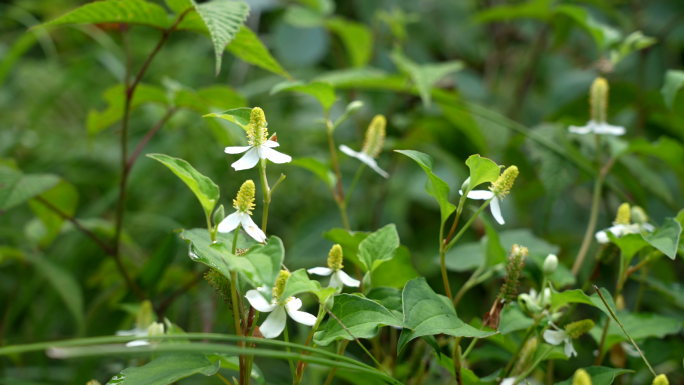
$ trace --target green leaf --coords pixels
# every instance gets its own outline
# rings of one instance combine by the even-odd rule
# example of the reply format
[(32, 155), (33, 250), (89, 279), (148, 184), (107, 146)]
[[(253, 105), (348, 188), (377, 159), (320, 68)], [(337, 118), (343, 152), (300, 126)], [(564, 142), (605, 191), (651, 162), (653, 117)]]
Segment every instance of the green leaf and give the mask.
[(247, 132), (249, 128), (252, 108), (246, 107), (237, 108), (228, 110), (220, 113), (212, 113), (204, 115), (203, 117), (211, 117), (223, 119), (235, 124), (242, 128)]
[(201, 18), (204, 22), (208, 30), (214, 45), (216, 61), (216, 75), (220, 73), (222, 55), (227, 46), (235, 37), (249, 14), (249, 6), (245, 3), (241, 1), (213, 0), (196, 5), (196, 9)]
[(500, 174), (500, 168), (496, 163), (489, 159), (480, 157), (477, 153), (469, 157), (465, 162), (470, 171), (470, 176), (469, 189), (471, 190), (480, 184), (488, 182), (493, 183), (497, 180)]
[[(609, 317), (612, 317), (609, 311), (597, 293), (595, 293), (589, 297), (594, 306), (600, 309)], [(616, 307), (611, 294), (606, 288), (599, 288), (609, 306), (615, 313)]]
[[(73, 217), (78, 203), (78, 193), (75, 187), (62, 179), (56, 186), (40, 195), (40, 197), (55, 207), (68, 216)], [(45, 247), (52, 243), (59, 233), (65, 219), (40, 201), (34, 199), (29, 202), (29, 206), (34, 213), (40, 220), (45, 229), (45, 235), (40, 239), (39, 243), (41, 247)]]
[(179, 380), (195, 374), (202, 374), (206, 376), (212, 376), (219, 370), (221, 362), (219, 359), (213, 363), (203, 354), (191, 353), (168, 353), (141, 367), (129, 367), (111, 379), (107, 384), (110, 385), (164, 385), (171, 384)]
[(604, 50), (620, 40), (621, 36), (620, 32), (614, 28), (604, 24), (600, 23), (593, 18), (586, 8), (575, 5), (566, 4), (555, 7), (555, 13), (559, 15), (565, 15), (577, 23), (577, 24), (588, 32), (594, 40), (600, 53)]
[(581, 289), (576, 289), (572, 290), (567, 290), (560, 292), (552, 291), (551, 299), (551, 307), (554, 311), (559, 309), (569, 303), (582, 303), (590, 305), (595, 307), (595, 304), (590, 297), (585, 294)]
[[(214, 363), (219, 360), (221, 368), (233, 370), (239, 373), (239, 356), (231, 356), (223, 354), (210, 354), (206, 356), (210, 362)], [(252, 363), (252, 369), (250, 374), (251, 378), (255, 380), (260, 385), (266, 385), (266, 381), (264, 375), (256, 364)]]
[(523, 312), (516, 303), (515, 303), (502, 310), (500, 317), (499, 332), (504, 335), (517, 331), (526, 329), (533, 325), (534, 321)]
[(317, 295), (319, 299), (319, 301), (324, 302), (327, 297), (335, 293), (336, 289), (332, 287), (326, 288), (322, 288), (319, 282), (314, 280), (310, 280), (305, 269), (299, 269), (299, 270), (292, 272), (286, 283), (282, 296), (282, 298), (288, 298), (303, 293), (311, 293)]
[(170, 20), (165, 9), (154, 3), (141, 0), (109, 0), (89, 3), (66, 14), (54, 20), (41, 25), (44, 26), (56, 26), (72, 24), (82, 24), (119, 23), (138, 24), (151, 26), (160, 29), (167, 29), (170, 25)]
[(403, 310), (402, 307), (402, 293), (399, 289), (388, 287), (374, 287), (367, 293), (367, 298), (375, 301), (379, 301), (384, 307), (391, 311), (397, 312), (401, 314)]
[(207, 229), (182, 230), (180, 237), (189, 243), (189, 255), (194, 261), (202, 263), (219, 271), (227, 277), (230, 277), (230, 271), (242, 272), (253, 287), (263, 286), (266, 293), (270, 291), (280, 271), (284, 256), (284, 248), (281, 239), (275, 236), (269, 237), (266, 245), (250, 243), (244, 246), (250, 247), (248, 252), (243, 256), (236, 256), (231, 253), (233, 234), (217, 234), (216, 242), (212, 242)]
[(368, 237), (369, 233), (365, 232), (351, 232), (341, 228), (335, 228), (323, 234), (324, 238), (328, 239), (334, 243), (340, 244), (343, 250), (344, 259), (345, 258), (351, 261), (356, 265), (360, 265), (361, 263), (357, 255), (360, 243)]
[(435, 84), (451, 73), (459, 71), (465, 67), (462, 61), (452, 61), (434, 64), (419, 65), (413, 62), (405, 56), (402, 51), (397, 49), (392, 53), (391, 57), (396, 66), (403, 72), (409, 75), (418, 91), (423, 103), (427, 108), (431, 103), (431, 91)]
[(270, 95), (276, 94), (282, 91), (301, 92), (315, 97), (327, 112), (336, 100), (335, 90), (329, 83), (318, 81), (314, 81), (307, 84), (301, 81), (285, 81), (275, 85), (270, 91)]
[(682, 227), (680, 223), (674, 218), (665, 218), (663, 225), (651, 233), (646, 233), (642, 234), (643, 239), (651, 245), (659, 250), (673, 260), (676, 258)]
[(647, 190), (653, 195), (665, 203), (670, 206), (676, 206), (674, 199), (668, 184), (662, 176), (660, 172), (651, 167), (636, 156), (632, 155), (624, 155), (620, 157), (620, 163), (625, 166), (642, 187)]
[(160, 162), (166, 166), (188, 186), (198, 198), (205, 212), (207, 221), (210, 221), (211, 215), (220, 195), (218, 186), (209, 178), (199, 173), (185, 160), (168, 156), (163, 154), (148, 154), (147, 156)]
[(196, 91), (190, 88), (183, 88), (173, 92), (173, 103), (176, 108), (186, 108), (202, 114), (206, 114), (210, 112), (212, 106), (226, 110), (226, 109), (246, 107), (246, 98), (236, 90), (230, 87), (222, 85), (214, 85), (202, 88)]
[(652, 289), (665, 296), (673, 303), (680, 307), (680, 308), (684, 309), (684, 286), (683, 286), (677, 282), (668, 283), (670, 282), (664, 282), (653, 277), (648, 276), (645, 281)]
[(678, 70), (668, 70), (665, 75), (664, 84), (660, 91), (667, 107), (671, 110), (673, 106), (675, 99), (677, 95), (684, 85), (684, 71)]
[(440, 207), (441, 217), (441, 224), (443, 225), (450, 215), (456, 210), (456, 206), (449, 202), (450, 189), (447, 183), (445, 182), (433, 173), (433, 160), (429, 155), (413, 150), (396, 150), (394, 151), (407, 156), (414, 160), (421, 166), (428, 176), (425, 188), (428, 194), (435, 197)]
[(438, 296), (427, 283), (425, 278), (417, 278), (408, 282), (403, 291), (402, 297), (404, 313), (404, 322), (414, 331), (403, 330), (400, 336), (397, 349), (401, 351), (406, 344), (415, 338), (427, 335), (447, 334), (456, 337), (469, 337), (484, 338), (495, 334), (498, 332), (487, 332), (476, 329), (460, 320), (457, 316), (450, 299), (443, 296)]
[(58, 176), (50, 174), (24, 174), (20, 171), (8, 167), (0, 166), (0, 210), (6, 210), (25, 202), (44, 192), (49, 190), (58, 184), (60, 180)]
[(339, 17), (333, 17), (325, 21), (326, 27), (331, 31), (337, 34), (340, 38), (347, 52), (352, 67), (365, 67), (371, 59), (373, 47), (373, 37), (372, 33), (368, 27), (360, 23), (349, 20)]
[[(397, 318), (387, 309), (379, 303), (363, 297), (359, 295), (342, 294), (334, 296), (334, 304), (331, 311), (339, 320), (352, 334), (355, 338), (371, 338), (377, 335), (380, 326), (391, 325), (389, 326), (408, 327), (404, 322)], [(324, 330), (315, 333), (314, 340), (318, 345), (326, 346), (335, 341), (340, 339), (353, 340), (353, 337), (332, 317), (327, 323)]]
[[(633, 371), (625, 369), (603, 367), (599, 366), (590, 366), (583, 369), (591, 376), (592, 385), (608, 385), (612, 384), (615, 378), (620, 375), (628, 373), (633, 373)], [(574, 373), (573, 376), (562, 382), (556, 383), (556, 385), (572, 385), (573, 381)]]
[[(543, 186), (546, 193), (546, 208), (547, 212), (551, 209), (553, 204), (573, 183), (578, 178), (578, 168), (564, 157), (528, 136), (525, 140), (526, 147), (529, 149), (531, 158), (536, 166), (537, 175)], [(552, 142), (558, 142), (560, 134), (561, 128), (556, 125), (546, 124), (542, 124), (532, 129), (532, 131)], [(567, 129), (563, 128), (563, 132)]]
[(180, 14), (187, 10), (191, 8), (194, 8), (194, 5), (191, 0), (165, 0), (166, 5), (176, 14)]
[[(91, 109), (88, 114), (86, 125), (89, 134), (93, 135), (98, 133), (111, 126), (122, 119), (125, 105), (125, 87), (122, 83), (111, 87), (104, 92), (103, 98), (107, 104), (107, 108), (102, 111)], [(141, 83), (137, 86), (135, 91), (131, 100), (131, 112), (144, 104), (153, 103), (168, 106), (169, 102), (166, 91), (161, 87)]]
[(649, 245), (640, 234), (628, 234), (621, 237), (617, 237), (613, 235), (610, 231), (606, 231), (606, 233), (612, 242), (617, 245), (621, 252), (621, 253), (625, 260), (625, 264), (628, 264), (636, 253), (643, 248)]
[(394, 257), (396, 251), (400, 244), (395, 224), (389, 224), (371, 234), (359, 244), (358, 257), (361, 265), (365, 271), (372, 271), (382, 262), (390, 260)]
[[(482, 265), (484, 258), (481, 242), (474, 242), (460, 243), (460, 242), (448, 251), (445, 256), (445, 263), (447, 270), (458, 272), (472, 271)], [(439, 263), (438, 258), (436, 263)]]
[[(618, 311), (616, 315), (629, 335), (634, 341), (640, 341), (649, 338), (654, 338), (663, 339), (669, 335), (676, 335), (680, 333), (682, 322), (677, 319), (656, 314), (650, 313), (632, 313), (625, 311)], [(614, 345), (623, 341), (630, 341), (617, 323), (611, 321), (609, 325), (605, 343), (606, 349), (610, 349)], [(591, 336), (598, 342), (602, 339), (604, 325), (596, 325), (590, 332)]]
[(247, 27), (243, 25), (235, 37), (233, 41), (229, 43), (226, 49), (236, 57), (246, 62), (264, 69), (271, 72), (289, 79), (291, 78), (287, 71), (276, 61), (255, 33)]
[(71, 272), (52, 261), (39, 255), (29, 254), (25, 254), (25, 259), (31, 262), (35, 268), (51, 285), (64, 302), (68, 310), (75, 319), (79, 336), (85, 334), (85, 322), (83, 306), (83, 293), (80, 286)]
[(548, 20), (552, 15), (550, 6), (551, 0), (532, 0), (520, 4), (510, 5), (501, 5), (489, 7), (477, 13), (475, 20), (481, 23), (488, 23), (514, 20), (519, 19), (536, 19), (544, 21)]
[(419, 276), (418, 272), (415, 269), (411, 260), (411, 255), (409, 249), (405, 246), (399, 246), (393, 258), (383, 263), (381, 268), (374, 269), (371, 273), (371, 282), (374, 287), (390, 287), (399, 289), (403, 288), (408, 281)]
[(323, 181), (329, 188), (333, 188), (336, 184), (337, 178), (333, 171), (327, 166), (316, 159), (311, 157), (303, 157), (301, 158), (296, 158), (291, 161), (290, 164), (306, 169), (312, 172)]

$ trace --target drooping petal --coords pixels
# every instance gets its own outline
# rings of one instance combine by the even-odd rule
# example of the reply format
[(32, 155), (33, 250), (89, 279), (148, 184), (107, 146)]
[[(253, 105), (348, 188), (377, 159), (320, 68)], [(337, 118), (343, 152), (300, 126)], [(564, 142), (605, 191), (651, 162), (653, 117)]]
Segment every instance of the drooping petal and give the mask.
[(290, 297), (285, 301), (285, 305), (286, 309), (293, 310), (299, 310), (302, 306), (302, 302), (299, 298), (295, 297)]
[(590, 120), (585, 126), (570, 126), (568, 130), (572, 133), (581, 134), (587, 134), (593, 131), (594, 130), (595, 122)]
[(543, 337), (546, 342), (553, 345), (559, 345), (564, 342), (564, 341), (567, 337), (567, 333), (564, 331), (547, 330), (543, 333)]
[(347, 146), (345, 145), (340, 145), (339, 148), (342, 152), (349, 156), (356, 157), (354, 158), (359, 158), (360, 153), (353, 150)]
[[(494, 193), (492, 191), (486, 190), (473, 190), (468, 193), (467, 197), (470, 199), (481, 200), (488, 200), (494, 197)], [(460, 189), (459, 191), (460, 195), (464, 195)]]
[(341, 270), (338, 270), (337, 273), (338, 279), (345, 285), (349, 287), (359, 287), (360, 283), (361, 282), (357, 280), (352, 278), (345, 272)]
[(270, 148), (274, 148), (279, 146), (280, 144), (276, 141), (270, 140), (268, 140), (262, 145)]
[(266, 239), (265, 233), (255, 224), (250, 215), (244, 214), (241, 219), (241, 223), (247, 234), (260, 243), (264, 243)]
[(616, 126), (605, 123), (599, 123), (594, 126), (594, 132), (597, 134), (605, 134), (617, 136), (625, 135), (626, 130), (623, 126)]
[(284, 154), (265, 146), (261, 146), (259, 149), (260, 153), (260, 157), (263, 159), (267, 159), (276, 164), (288, 163), (292, 160), (291, 156)]
[(241, 221), (241, 213), (237, 211), (228, 216), (222, 220), (218, 226), (218, 232), (225, 233), (231, 232), (237, 228)]
[(564, 351), (566, 356), (569, 358), (573, 357), (578, 355), (572, 343), (571, 339), (567, 338), (565, 342)]
[(323, 267), (317, 267), (313, 268), (306, 271), (310, 274), (313, 274), (323, 276), (328, 276), (332, 274), (333, 270), (329, 268)]
[(607, 235), (606, 231), (601, 230), (595, 234), (595, 237), (598, 243), (600, 244), (604, 244), (610, 242), (610, 240)]
[(369, 156), (365, 156), (365, 157), (359, 159), (366, 164), (376, 172), (385, 178), (389, 178), (389, 174), (378, 166), (376, 160)]
[(287, 314), (283, 306), (277, 306), (269, 315), (265, 321), (260, 327), (260, 331), (264, 338), (270, 339), (277, 337), (281, 334), (284, 329), (286, 324)]
[(651, 232), (655, 231), (655, 227), (651, 224), (649, 223), (645, 223), (640, 226), (645, 230), (649, 232)]
[(338, 274), (332, 274), (329, 284), (329, 287), (333, 287), (338, 289), (342, 289), (344, 285), (344, 284), (339, 278)]
[(257, 310), (261, 312), (271, 312), (279, 305), (270, 303), (260, 294), (258, 290), (249, 290), (245, 295), (251, 306)]
[(243, 170), (250, 169), (257, 165), (259, 161), (259, 157), (258, 150), (253, 147), (240, 159), (232, 164), (231, 166), (237, 171)]
[(295, 321), (302, 324), (309, 326), (313, 326), (316, 321), (316, 316), (308, 313), (297, 310), (301, 307), (301, 300), (294, 298), (285, 304), (285, 308), (290, 317)]
[(502, 216), (498, 197), (494, 197), (491, 201), (490, 205), (492, 214), (495, 219), (500, 225), (504, 225), (506, 223), (505, 222)]
[(253, 147), (251, 146), (234, 146), (230, 147), (226, 147), (224, 151), (225, 153), (230, 154), (238, 154), (243, 153), (247, 151)]

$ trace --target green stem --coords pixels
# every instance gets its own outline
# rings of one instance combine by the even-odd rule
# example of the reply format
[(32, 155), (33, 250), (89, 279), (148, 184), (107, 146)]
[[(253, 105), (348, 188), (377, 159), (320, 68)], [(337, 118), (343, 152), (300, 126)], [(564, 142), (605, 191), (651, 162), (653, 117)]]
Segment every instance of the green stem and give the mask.
[(608, 304), (603, 295), (599, 289), (596, 285), (592, 285), (598, 294), (607, 309), (612, 317), (620, 327), (624, 333), (628, 338), (635, 348), (639, 353), (651, 372), (655, 377), (657, 376), (655, 372), (647, 360), (645, 356), (638, 346), (626, 331), (624, 327), (620, 322), (612, 309)]
[(475, 219), (490, 203), (492, 199), (488, 199), (490, 200), (485, 201), (475, 213), (461, 229), (457, 234), (446, 246), (445, 251), (447, 251), (455, 245), (455, 244), (470, 226)]
[[(340, 342), (337, 354), (339, 355), (343, 355), (349, 341), (345, 339), (344, 339)], [(337, 369), (336, 366), (334, 369), (333, 367), (327, 378), (324, 384), (325, 385), (330, 385), (336, 373)]]
[(216, 376), (225, 384), (230, 385), (234, 385), (232, 384), (231, 384), (229, 380), (227, 380), (224, 376), (219, 373), (221, 372), (216, 372)]
[(484, 269), (484, 264), (479, 267), (461, 287), (452, 301), (455, 308), (457, 306), (464, 295), (473, 285), (473, 283), (477, 280)]
[[(317, 319), (310, 332), (303, 346), (309, 346), (309, 345), (313, 339), (314, 334), (318, 329), (325, 315), (325, 311), (321, 305), (319, 308)], [(306, 369), (307, 365), (304, 361), (299, 361), (297, 364), (297, 381), (295, 384), (301, 383), (305, 369)], [(306, 354), (307, 352), (305, 351), (301, 354)]]
[(453, 353), (452, 358), (453, 356), (453, 362), (455, 379), (458, 385), (463, 385), (463, 379), (461, 374), (461, 370), (462, 362), (460, 345), (461, 337), (457, 337), (459, 338), (455, 338)]
[[(295, 368), (294, 363), (292, 359), (288, 359), (288, 362), (291, 370), (293, 381), (294, 382), (296, 381), (297, 377)], [(289, 336), (287, 322), (285, 323), (284, 334), (284, 341), (289, 343)], [(289, 346), (287, 346), (286, 349), (288, 353), (291, 353), (291, 350)]]
[(443, 242), (444, 224), (443, 222), (440, 227), (439, 239), (440, 247), (440, 264), (443, 282), (445, 289), (446, 296), (453, 299), (448, 278), (448, 274), (446, 268), (445, 259), (446, 249), (445, 251), (446, 244)]
[[(231, 270), (230, 275), (231, 297), (233, 308), (233, 316), (235, 324), (236, 335), (242, 336), (242, 332), (240, 324), (240, 312), (236, 286), (237, 280), (237, 273)], [(240, 354), (239, 358), (240, 372), (240, 382), (242, 383), (244, 380), (244, 371), (245, 367), (244, 362), (244, 356)], [(238, 347), (242, 347), (244, 346), (243, 342), (238, 342)]]
[(236, 254), (238, 238), (239, 234), (239, 230), (241, 226), (239, 223), (235, 230), (232, 248), (232, 254), (234, 255)]
[(345, 198), (345, 207), (347, 207), (350, 199), (357, 184), (365, 168), (365, 164), (361, 163), (355, 175), (351, 185), (350, 186)]
[(595, 232), (596, 223), (598, 218), (598, 213), (600, 204), (600, 200), (603, 182), (603, 178), (599, 175), (595, 182), (592, 201), (589, 224), (588, 225), (582, 242), (581, 247), (572, 269), (572, 275), (577, 276), (585, 258)]
[(263, 206), (262, 226), (261, 230), (266, 234), (267, 228), (268, 213), (270, 201), (270, 190), (267, 179), (266, 174), (266, 160), (262, 159), (259, 163), (260, 174), (262, 186), (263, 203), (264, 207)]
[(514, 384), (518, 384), (519, 382), (530, 374), (551, 352), (553, 347), (549, 347), (549, 349), (542, 354), (528, 369), (518, 376), (516, 378), (514, 382)]
[(535, 320), (534, 324), (529, 327), (527, 331), (525, 336), (518, 347), (513, 356), (505, 368), (502, 376), (500, 377), (505, 378), (509, 373), (512, 368), (523, 348), (529, 339), (532, 335), (534, 330), (537, 326), (539, 321)]

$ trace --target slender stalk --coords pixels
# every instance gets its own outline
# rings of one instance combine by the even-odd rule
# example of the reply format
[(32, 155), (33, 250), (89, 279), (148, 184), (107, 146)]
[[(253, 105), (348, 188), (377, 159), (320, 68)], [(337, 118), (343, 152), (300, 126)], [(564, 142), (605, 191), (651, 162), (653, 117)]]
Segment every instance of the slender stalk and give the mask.
[[(340, 342), (337, 353), (339, 355), (343, 355), (349, 341), (345, 339), (344, 339)], [(324, 384), (325, 385), (330, 385), (336, 373), (338, 367), (334, 367), (329, 374)]]
[(459, 201), (459, 204), (457, 208), (456, 215), (453, 222), (452, 226), (448, 235), (444, 242), (446, 244), (448, 244), (451, 239), (452, 238), (456, 228), (461, 215), (464, 204), (465, 203), (468, 191), (466, 191), (461, 197)]
[[(242, 330), (240, 324), (240, 312), (236, 286), (237, 280), (237, 273), (231, 270), (230, 275), (231, 297), (233, 312), (233, 316), (235, 324), (235, 332), (238, 336), (242, 336)], [(244, 374), (245, 367), (244, 356), (240, 354), (239, 359), (239, 366), (240, 380), (241, 384), (244, 383), (245, 373)], [(243, 347), (244, 343), (238, 340), (238, 347)]]
[(235, 230), (234, 235), (234, 237), (232, 247), (232, 254), (235, 255), (237, 250), (237, 245), (239, 233), (239, 230), (241, 226), (239, 223)]
[(266, 174), (266, 160), (262, 159), (259, 163), (260, 175), (262, 184), (263, 204), (262, 229), (263, 232), (266, 233), (269, 207), (270, 201), (270, 190), (267, 179)]
[(473, 338), (471, 342), (463, 353), (461, 357), (461, 362), (463, 363), (467, 357), (468, 355), (474, 347), (476, 343), (478, 340), (478, 338)]
[(358, 182), (365, 168), (365, 164), (361, 163), (347, 192), (344, 203), (346, 208), (348, 205), (349, 201)]
[(512, 368), (523, 348), (529, 339), (532, 335), (534, 330), (537, 326), (539, 322), (538, 320), (535, 320), (534, 324), (529, 327), (524, 337), (511, 359), (508, 363), (504, 370), (502, 377), (503, 378), (507, 376)]
[(602, 333), (601, 339), (598, 348), (598, 353), (594, 363), (595, 366), (600, 366), (603, 360), (604, 356), (604, 348), (607, 335), (609, 328), (610, 322), (610, 318), (606, 318), (606, 319)]
[(341, 173), (339, 169), (339, 163), (338, 161), (336, 147), (334, 142), (333, 133), (334, 128), (329, 115), (329, 111), (326, 110), (325, 115), (326, 131), (327, 129), (329, 149), (331, 153), (331, 158), (333, 165), (334, 171), (336, 175), (337, 179), (337, 198), (340, 202), (344, 202), (344, 194), (343, 190), (342, 183)]
[(216, 374), (216, 375), (223, 383), (228, 385), (232, 385), (229, 380), (226, 379), (221, 373), (217, 371)]
[[(291, 370), (293, 381), (296, 382), (297, 377), (295, 368), (294, 363), (292, 359), (288, 359), (288, 362)], [(284, 336), (284, 341), (289, 343), (289, 335), (287, 323), (286, 321), (283, 334)], [(291, 353), (291, 350), (289, 346), (287, 346), (286, 349), (288, 353)]]
[(655, 372), (648, 361), (643, 353), (638, 346), (626, 331), (624, 327), (620, 322), (612, 309), (608, 304), (603, 295), (599, 289), (596, 285), (592, 285), (594, 288), (612, 317), (615, 321), (620, 327), (624, 333), (628, 338), (635, 348), (639, 353), (651, 372), (655, 377), (657, 376)]
[[(325, 310), (320, 305), (319, 308), (317, 319), (310, 332), (303, 346), (309, 346), (309, 345), (313, 339), (314, 334), (318, 329), (325, 315)], [(304, 371), (307, 367), (307, 363), (303, 361), (299, 361), (297, 364), (297, 380), (294, 385), (301, 383), (303, 376)], [(302, 354), (306, 354), (307, 352), (303, 350)]]
[(585, 258), (594, 235), (597, 221), (603, 182), (603, 178), (599, 175), (596, 179), (593, 192), (589, 224), (588, 225), (582, 242), (581, 247), (572, 269), (572, 275), (577, 276)]
[(448, 274), (446, 268), (445, 259), (446, 249), (445, 251), (446, 245), (443, 241), (444, 227), (444, 223), (442, 223), (440, 227), (439, 239), (440, 247), (440, 264), (443, 282), (445, 289), (446, 296), (449, 298), (453, 298), (451, 293), (450, 284), (448, 278)]
[(518, 376), (516, 378), (513, 384), (517, 384), (530, 374), (551, 352), (554, 349), (550, 348), (542, 354), (529, 368)]
[(163, 116), (146, 134), (141, 140), (136, 147), (127, 162), (126, 166), (129, 172), (132, 168), (135, 162), (144, 148), (151, 139), (175, 113), (177, 110), (174, 108), (169, 108)]
[(463, 379), (461, 373), (462, 362), (460, 345), (461, 337), (457, 337), (459, 338), (455, 338), (453, 353), (452, 358), (453, 356), (453, 362), (455, 379), (458, 385), (463, 385)]
[(466, 223), (457, 234), (446, 246), (445, 251), (447, 251), (455, 245), (455, 244), (470, 226), (477, 216), (491, 203), (491, 199), (484, 202), (471, 218)]

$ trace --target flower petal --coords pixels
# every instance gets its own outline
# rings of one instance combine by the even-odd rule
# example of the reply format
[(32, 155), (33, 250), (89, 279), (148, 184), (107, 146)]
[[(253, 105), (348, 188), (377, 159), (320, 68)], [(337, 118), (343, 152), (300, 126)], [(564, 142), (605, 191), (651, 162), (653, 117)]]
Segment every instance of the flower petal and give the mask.
[(504, 378), (500, 385), (516, 385), (515, 381), (515, 377)]
[(262, 145), (270, 148), (274, 148), (280, 146), (280, 144), (276, 141), (270, 140), (268, 140)]
[(564, 331), (547, 330), (543, 333), (543, 337), (546, 342), (553, 345), (558, 345), (564, 342), (565, 338), (567, 338), (567, 333)]
[(285, 327), (287, 318), (287, 314), (283, 306), (276, 306), (275, 310), (271, 312), (265, 321), (260, 327), (260, 331), (264, 338), (268, 338), (268, 339), (277, 337), (281, 334)]
[(260, 149), (262, 157), (263, 158), (267, 159), (276, 164), (288, 163), (293, 159), (288, 155), (284, 154), (267, 147), (261, 145)]
[(279, 305), (275, 304), (269, 303), (258, 290), (249, 290), (245, 295), (251, 306), (257, 310), (261, 312), (271, 312)]
[[(470, 199), (481, 200), (488, 200), (494, 197), (494, 193), (492, 191), (486, 190), (473, 190), (468, 193), (467, 197)], [(459, 189), (459, 191), (462, 196), (462, 193)]]
[(595, 125), (594, 130), (595, 134), (605, 134), (619, 136), (624, 135), (626, 131), (624, 127), (620, 126), (616, 126), (605, 123), (600, 123)]
[(255, 224), (250, 215), (244, 214), (241, 219), (241, 223), (247, 234), (260, 243), (264, 243), (266, 239), (265, 233)]
[(608, 237), (606, 232), (602, 230), (602, 231), (597, 232), (595, 235), (595, 237), (598, 243), (603, 244), (607, 243), (611, 240)]
[[(286, 305), (287, 312), (292, 319), (297, 322), (309, 326), (313, 326), (316, 322), (317, 317), (313, 315), (306, 312), (299, 311), (294, 309), (292, 305), (288, 306)], [(301, 301), (296, 299), (300, 304), (297, 308), (301, 307)], [(295, 301), (290, 301), (288, 305), (292, 302)]]
[(564, 351), (567, 357), (570, 358), (578, 355), (570, 339), (566, 339), (564, 349)]
[(345, 285), (349, 287), (359, 287), (360, 283), (361, 282), (357, 280), (352, 278), (345, 272), (341, 270), (338, 270), (336, 274), (337, 274), (339, 280)]
[(353, 150), (347, 146), (345, 145), (340, 145), (339, 148), (342, 152), (349, 156), (356, 157), (354, 158), (359, 158), (360, 153)]
[(361, 158), (358, 158), (361, 160), (371, 168), (379, 174), (385, 178), (389, 178), (389, 174), (385, 171), (380, 168), (375, 160), (369, 156), (367, 156), (365, 160)]
[(240, 212), (236, 211), (225, 218), (219, 223), (218, 228), (218, 232), (225, 233), (231, 232), (231, 231), (235, 230), (240, 223), (241, 219)]
[(257, 165), (259, 161), (259, 156), (258, 152), (256, 148), (251, 148), (242, 158), (235, 162), (231, 166), (237, 171), (250, 169)]
[(226, 147), (224, 151), (225, 153), (230, 154), (238, 154), (243, 153), (247, 151), (253, 147), (251, 146), (234, 146), (230, 147)]
[(581, 134), (587, 134), (593, 131), (595, 126), (595, 122), (590, 120), (585, 126), (570, 126), (568, 130), (572, 133)]
[(655, 227), (651, 224), (649, 223), (645, 223), (641, 225), (644, 230), (650, 232), (651, 232), (655, 231)]
[(329, 287), (333, 287), (338, 289), (342, 289), (344, 285), (344, 284), (339, 278), (338, 274), (332, 274), (329, 284)]
[(502, 216), (498, 197), (494, 197), (491, 201), (490, 205), (491, 209), (491, 212), (495, 219), (500, 225), (504, 225), (506, 223), (505, 222)]
[(126, 347), (131, 347), (146, 346), (150, 345), (149, 340), (133, 340), (135, 341), (131, 341), (125, 344)]
[(317, 267), (313, 268), (306, 271), (310, 274), (313, 274), (323, 276), (328, 276), (332, 274), (333, 270), (329, 268), (323, 267)]
[(285, 301), (285, 305), (286, 310), (291, 310), (295, 311), (300, 309), (302, 306), (302, 301), (298, 298), (294, 297), (290, 297)]

